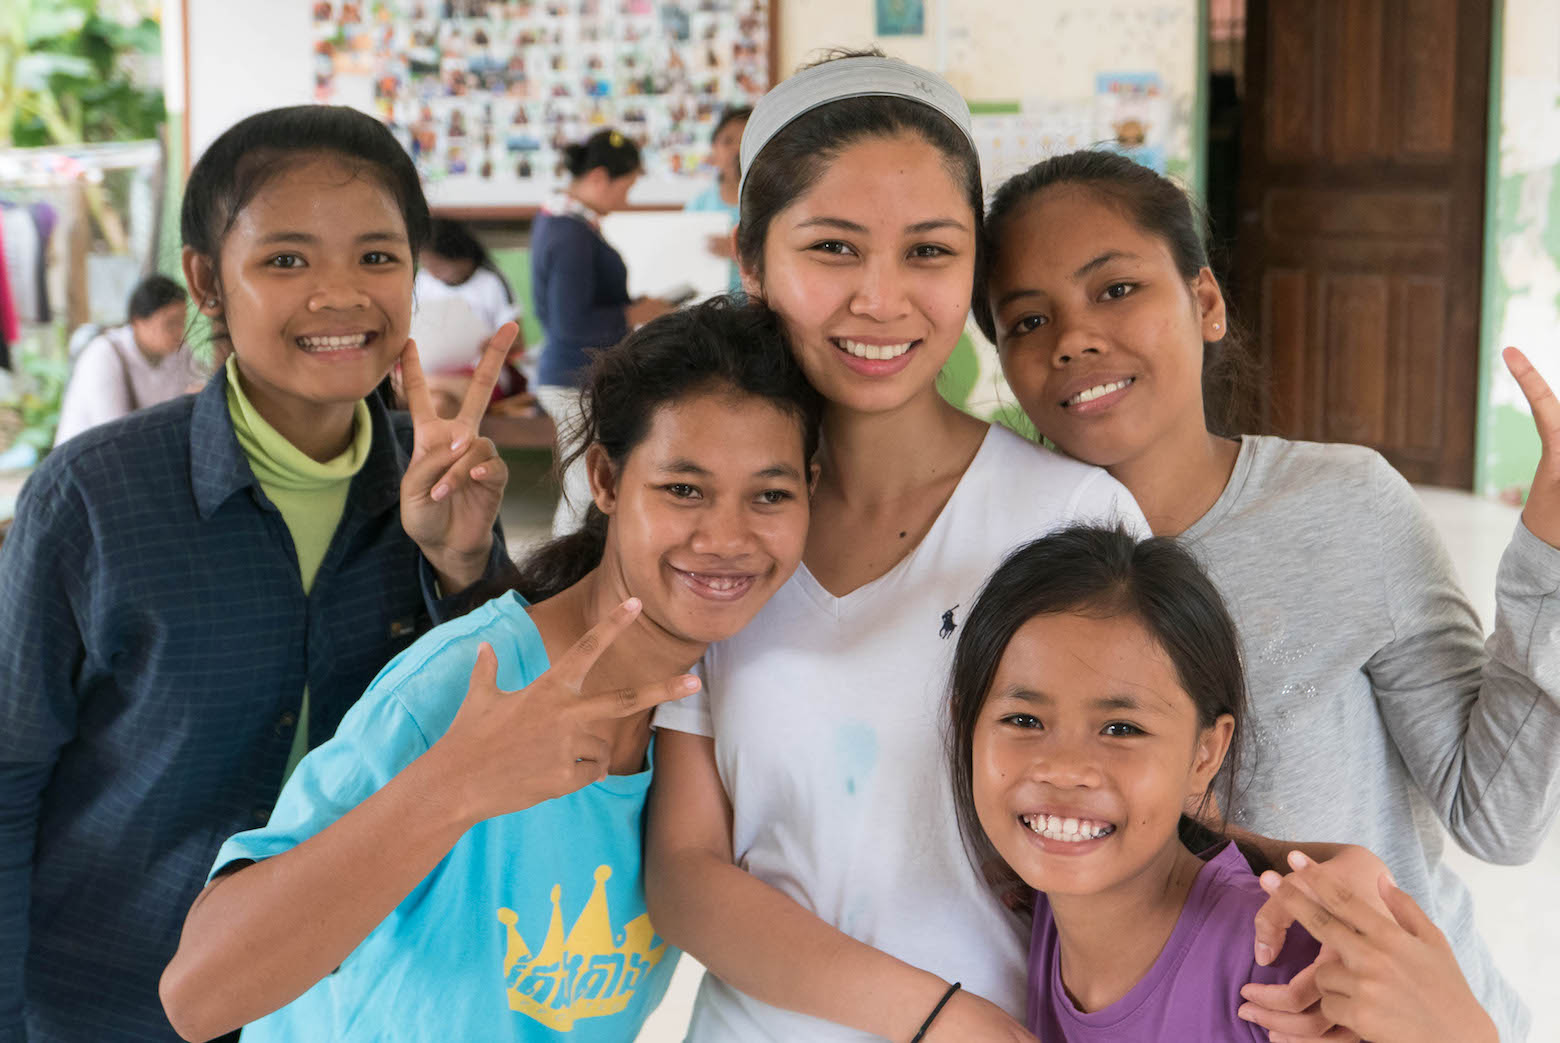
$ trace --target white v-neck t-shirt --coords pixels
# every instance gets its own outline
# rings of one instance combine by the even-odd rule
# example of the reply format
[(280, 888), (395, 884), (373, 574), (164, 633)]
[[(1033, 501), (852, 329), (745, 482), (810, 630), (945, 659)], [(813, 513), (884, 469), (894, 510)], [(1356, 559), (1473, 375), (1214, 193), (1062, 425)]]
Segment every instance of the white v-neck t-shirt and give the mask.
[[(1028, 928), (998, 904), (970, 864), (958, 832), (942, 743), (946, 685), (958, 628), (988, 574), (1017, 545), (1073, 522), (1120, 522), (1141, 535), (1149, 530), (1129, 492), (1104, 471), (1058, 456), (994, 425), (922, 543), (888, 573), (842, 597), (833, 597), (802, 566), (741, 633), (706, 652), (703, 693), (658, 709), (656, 727), (714, 736), (717, 767), (733, 807), (733, 851), (735, 863), (853, 937), (995, 1002), (1024, 1020)], [(701, 987), (688, 1041), (840, 1041), (869, 1039), (860, 1032), (758, 1002), (709, 974)]]

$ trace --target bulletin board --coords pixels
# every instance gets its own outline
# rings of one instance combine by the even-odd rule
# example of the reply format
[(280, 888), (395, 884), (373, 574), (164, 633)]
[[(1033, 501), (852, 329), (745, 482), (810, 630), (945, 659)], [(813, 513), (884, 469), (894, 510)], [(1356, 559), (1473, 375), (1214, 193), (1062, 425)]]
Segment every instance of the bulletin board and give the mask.
[(476, 218), (523, 216), (568, 182), (561, 165), (563, 147), (607, 126), (620, 130), (641, 145), (644, 173), (629, 199), (637, 206), (680, 206), (708, 184), (713, 172), (706, 165), (713, 125), (726, 106), (752, 104), (774, 80), (775, 0), (374, 0), (320, 3), (312, 9), (313, 92), (316, 102), (354, 106), (382, 118), (410, 152), (426, 184), (430, 202), (441, 212)]

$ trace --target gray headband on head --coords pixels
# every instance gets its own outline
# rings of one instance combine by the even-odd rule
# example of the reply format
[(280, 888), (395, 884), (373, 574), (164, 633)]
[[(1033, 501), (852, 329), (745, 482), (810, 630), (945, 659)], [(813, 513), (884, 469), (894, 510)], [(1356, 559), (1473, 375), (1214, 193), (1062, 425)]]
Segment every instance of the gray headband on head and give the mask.
[(739, 196), (753, 161), (772, 138), (799, 116), (823, 105), (848, 98), (872, 96), (900, 97), (929, 106), (949, 119), (975, 148), (968, 105), (960, 94), (941, 77), (897, 59), (867, 55), (828, 61), (799, 72), (768, 91), (755, 105), (741, 139)]

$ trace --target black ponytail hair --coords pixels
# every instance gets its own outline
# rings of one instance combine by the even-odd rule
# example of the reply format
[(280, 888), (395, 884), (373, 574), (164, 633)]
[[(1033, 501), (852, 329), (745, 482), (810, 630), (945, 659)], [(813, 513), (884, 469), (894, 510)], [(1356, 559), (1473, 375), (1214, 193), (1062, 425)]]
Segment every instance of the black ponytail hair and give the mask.
[(1216, 787), (1221, 814), (1233, 807), (1247, 699), (1237, 631), (1220, 593), (1190, 553), (1173, 539), (1157, 537), (1139, 541), (1123, 529), (1077, 525), (1035, 540), (1013, 551), (993, 572), (973, 604), (960, 631), (949, 682), (946, 752), (960, 832), (973, 862), (1007, 906), (1029, 909), (1033, 893), (1002, 859), (979, 823), (973, 796), (973, 744), (975, 731), (1001, 660), (1013, 636), (1030, 620), (1041, 615), (1075, 613), (1103, 616), (1128, 615), (1141, 623), (1173, 666), (1180, 686), (1194, 702), (1200, 727), (1210, 727), (1221, 715), (1230, 714), (1235, 724), (1229, 749), (1196, 819), (1183, 815), (1179, 834), (1199, 850), (1221, 837), (1205, 820)]
[(616, 129), (603, 129), (593, 134), (583, 142), (570, 144), (563, 149), (563, 167), (572, 178), (581, 178), (597, 167), (604, 168), (610, 178), (616, 178), (640, 171), (642, 167), (639, 147), (631, 138)]
[[(592, 445), (601, 445), (616, 471), (649, 433), (657, 410), (693, 394), (727, 391), (763, 400), (797, 418), (804, 459), (810, 461), (817, 449), (823, 400), (805, 379), (789, 348), (779, 318), (765, 306), (733, 294), (674, 311), (639, 328), (614, 347), (593, 355), (582, 393), (582, 419), (575, 452), (558, 463), (558, 474)], [(551, 597), (578, 582), (600, 563), (606, 544), (608, 518), (592, 503), (579, 530), (547, 543), (527, 558), (503, 583), (533, 603)]]

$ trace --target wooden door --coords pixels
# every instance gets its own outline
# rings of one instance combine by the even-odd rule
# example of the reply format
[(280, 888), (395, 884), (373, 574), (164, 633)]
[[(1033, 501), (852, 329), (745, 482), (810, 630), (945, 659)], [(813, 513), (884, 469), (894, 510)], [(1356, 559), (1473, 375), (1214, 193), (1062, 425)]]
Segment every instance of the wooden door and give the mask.
[(1492, 24), (1491, 0), (1249, 0), (1239, 240), (1239, 312), (1256, 334), (1267, 379), (1258, 407), (1263, 428), (1292, 438), (1362, 443), (1377, 448), (1412, 481), (1468, 488), (1472, 483), (1481, 283), (1487, 110)]

